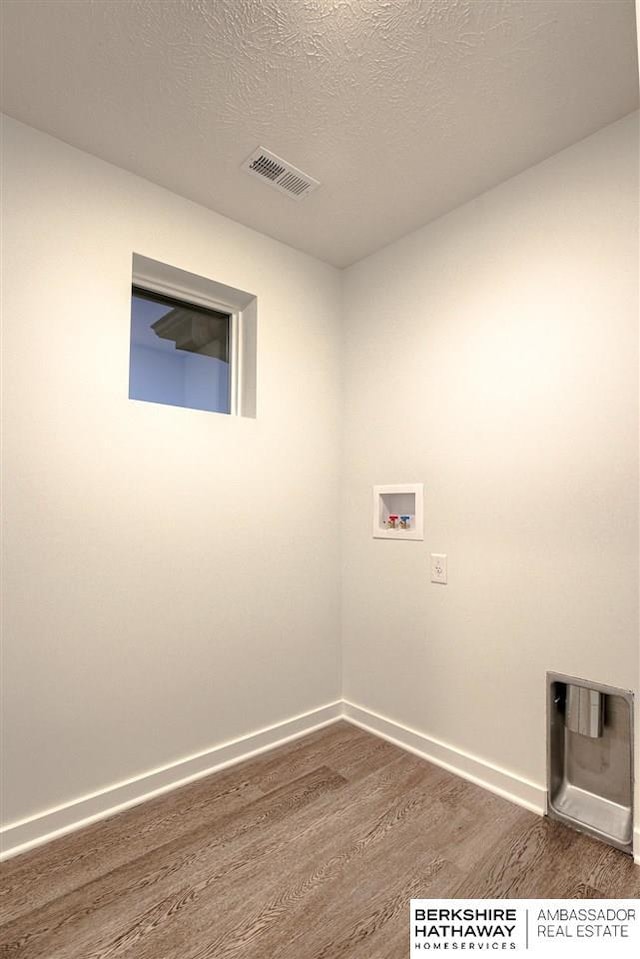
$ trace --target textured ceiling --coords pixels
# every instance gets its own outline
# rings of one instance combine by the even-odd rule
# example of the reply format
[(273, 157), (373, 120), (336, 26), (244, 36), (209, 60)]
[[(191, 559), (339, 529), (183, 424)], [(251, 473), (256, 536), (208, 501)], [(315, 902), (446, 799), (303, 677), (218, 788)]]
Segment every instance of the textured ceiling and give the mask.
[[(3, 0), (3, 108), (8, 114), (259, 230), (340, 266), (350, 263), (633, 110), (638, 104), (634, 0), (150, 0)], [(238, 170), (239, 165), (260, 143), (322, 181), (321, 189), (298, 204)]]

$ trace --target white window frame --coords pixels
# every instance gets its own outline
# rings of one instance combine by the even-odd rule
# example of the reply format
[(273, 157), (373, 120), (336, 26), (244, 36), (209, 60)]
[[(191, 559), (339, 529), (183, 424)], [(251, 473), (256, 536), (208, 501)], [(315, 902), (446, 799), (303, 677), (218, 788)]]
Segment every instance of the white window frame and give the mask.
[[(248, 363), (247, 350), (248, 344), (245, 340), (245, 329), (251, 320), (255, 323), (255, 297), (242, 291), (236, 290), (204, 277), (197, 276), (133, 253), (132, 285), (144, 290), (183, 301), (187, 305), (192, 304), (227, 314), (230, 318), (229, 325), (229, 364), (230, 370), (229, 415), (255, 417), (255, 336), (251, 368), (253, 372), (253, 384), (245, 381)], [(252, 306), (252, 317), (247, 316)], [(213, 292), (209, 294), (207, 287), (211, 288)], [(228, 291), (230, 296), (223, 295)]]

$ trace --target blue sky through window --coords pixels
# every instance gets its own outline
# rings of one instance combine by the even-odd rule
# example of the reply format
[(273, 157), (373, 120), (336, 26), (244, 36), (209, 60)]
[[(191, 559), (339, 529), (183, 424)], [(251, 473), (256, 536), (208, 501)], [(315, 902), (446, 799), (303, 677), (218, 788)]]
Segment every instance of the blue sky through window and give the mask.
[[(191, 342), (181, 348), (175, 339), (165, 338), (153, 330), (153, 324), (178, 312), (174, 302), (158, 302), (144, 297), (134, 291), (132, 296), (129, 397), (133, 399), (215, 412), (230, 413), (229, 380), (229, 362), (210, 353), (217, 351), (227, 358), (229, 350), (229, 323), (215, 319), (220, 315), (212, 312), (216, 329), (223, 330), (219, 339), (205, 345), (198, 351)], [(195, 325), (206, 323), (206, 314), (199, 310), (189, 310), (188, 304), (179, 304), (181, 330), (188, 329), (191, 322)]]

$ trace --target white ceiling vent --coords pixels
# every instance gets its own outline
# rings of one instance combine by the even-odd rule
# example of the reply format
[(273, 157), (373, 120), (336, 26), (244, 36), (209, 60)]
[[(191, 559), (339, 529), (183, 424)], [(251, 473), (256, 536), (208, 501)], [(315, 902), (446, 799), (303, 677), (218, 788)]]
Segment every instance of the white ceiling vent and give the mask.
[(241, 165), (242, 169), (254, 176), (258, 177), (281, 192), (296, 200), (304, 198), (320, 186), (318, 181), (281, 158), (262, 147), (258, 147), (250, 157)]

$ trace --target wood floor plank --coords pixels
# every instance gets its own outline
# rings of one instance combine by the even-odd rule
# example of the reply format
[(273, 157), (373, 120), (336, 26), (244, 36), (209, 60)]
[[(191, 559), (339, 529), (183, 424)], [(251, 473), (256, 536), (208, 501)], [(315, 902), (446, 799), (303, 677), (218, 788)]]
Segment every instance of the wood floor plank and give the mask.
[[(296, 959), (298, 955), (349, 956), (359, 947), (375, 948), (374, 955), (382, 955), (382, 944), (402, 933), (405, 941), (408, 933), (408, 904), (411, 896), (427, 894), (436, 882), (441, 895), (447, 895), (461, 880), (461, 871), (433, 852), (433, 836), (446, 826), (449, 815), (446, 807), (430, 808), (429, 828), (417, 829), (424, 819), (424, 806), (408, 803), (406, 815), (398, 816), (401, 807), (391, 807), (387, 812), (394, 826), (355, 855), (334, 864), (330, 883), (309, 885), (304, 896), (291, 896), (288, 910), (269, 936), (261, 938), (261, 944), (276, 950), (283, 959)], [(417, 797), (422, 791), (419, 785), (413, 791)], [(374, 830), (376, 824), (369, 820), (367, 827)]]
[(270, 791), (284, 774), (292, 780), (297, 769), (300, 775), (321, 765), (328, 752), (344, 755), (347, 770), (350, 751), (353, 761), (359, 761), (364, 746), (371, 750), (381, 740), (374, 740), (352, 725), (340, 722), (247, 761), (199, 780), (50, 843), (45, 850), (37, 849), (3, 863), (0, 882), (0, 925), (80, 885), (84, 884), (145, 852), (190, 831), (195, 818), (207, 814), (210, 818), (211, 825), (248, 801)]
[(349, 931), (341, 938), (336, 939), (333, 929), (333, 923), (325, 923), (331, 938), (314, 954), (313, 959), (369, 959), (373, 954), (380, 959), (397, 959), (406, 955), (409, 930), (408, 913), (410, 899), (417, 897), (448, 897), (460, 882), (460, 872), (448, 861), (440, 859), (432, 860), (429, 854), (421, 861), (413, 862), (410, 870), (402, 869), (402, 878), (388, 884), (386, 890), (382, 891), (379, 884), (376, 893), (363, 902), (353, 901)]
[(565, 886), (563, 890), (563, 897), (552, 897), (555, 898), (582, 899), (605, 898), (600, 891), (589, 885), (583, 882), (579, 882), (572, 886)]
[[(100, 938), (118, 938), (120, 926), (134, 910), (150, 909), (168, 886), (180, 891), (187, 887), (184, 876), (193, 872), (204, 858), (225, 846), (231, 846), (252, 830), (265, 829), (277, 819), (286, 820), (294, 809), (311, 802), (321, 793), (344, 785), (346, 780), (324, 767), (255, 800), (221, 820), (213, 830), (208, 822), (202, 827), (196, 819), (189, 834), (173, 840), (93, 881), (4, 926), (2, 932), (6, 959), (16, 956), (26, 959), (64, 955), (86, 956), (96, 939), (96, 930), (100, 929)], [(27, 926), (28, 936), (21, 932)], [(72, 940), (72, 949), (65, 944)]]
[[(499, 840), (490, 853), (462, 883), (455, 895), (462, 898), (564, 898), (567, 889), (574, 888), (582, 878), (585, 883), (599, 854), (599, 842), (546, 818), (527, 815), (523, 822), (518, 822)], [(623, 854), (617, 853), (621, 858), (626, 859)]]
[(255, 954), (291, 959), (399, 959), (407, 949), (409, 899), (414, 895), (438, 897), (564, 897), (575, 898), (640, 897), (640, 867), (615, 849), (522, 809), (349, 724), (340, 722), (142, 805), (2, 865), (3, 921), (0, 930), (1, 959), (236, 959)]
[(259, 787), (244, 776), (225, 776), (223, 771), (213, 783), (207, 778), (92, 825), (81, 831), (57, 839), (43, 849), (36, 849), (3, 863), (0, 887), (0, 925), (104, 874), (148, 851), (192, 831), (194, 821), (208, 820), (211, 824), (263, 794)]
[[(38, 948), (46, 941), (50, 955), (55, 955), (56, 931), (70, 935), (70, 922), (78, 949), (85, 940), (81, 925), (92, 931), (98, 923), (107, 937), (112, 929), (130, 921), (133, 930), (127, 934), (137, 939), (136, 928), (161, 922), (153, 917), (173, 908), (173, 900), (183, 896), (183, 874), (187, 874), (184, 882), (190, 889), (192, 902), (215, 881), (243, 866), (246, 860), (255, 865), (259, 862), (261, 853), (277, 843), (285, 844), (297, 828), (313, 827), (322, 814), (324, 797), (325, 813), (348, 806), (353, 799), (339, 803), (323, 788), (316, 790), (313, 777), (308, 789), (309, 774), (293, 784), (305, 790), (297, 797), (284, 787), (264, 798), (264, 802), (253, 802), (217, 826), (215, 832), (203, 837), (201, 829), (178, 842), (172, 843), (147, 855), (140, 863), (134, 862), (84, 887), (81, 893), (58, 900), (49, 909), (29, 918), (33, 929), (39, 924)], [(265, 825), (264, 807), (269, 808), (283, 791), (283, 801), (276, 809), (283, 815), (269, 815), (268, 830), (261, 829), (260, 841), (246, 852), (239, 839), (246, 836), (252, 842), (252, 827)], [(399, 781), (397, 773), (382, 771), (374, 788), (368, 787), (369, 802), (384, 785), (392, 796)], [(320, 786), (346, 782), (337, 774), (327, 775), (326, 770), (317, 771)], [(296, 824), (295, 813), (305, 809), (310, 798), (319, 805), (319, 809), (302, 818), (302, 826)], [(416, 768), (416, 761), (394, 750), (394, 762)], [(215, 855), (213, 874), (207, 874), (208, 858)], [(276, 822), (279, 817), (282, 821), (282, 834), (278, 836)], [(230, 825), (233, 831), (232, 842), (225, 830)], [(224, 844), (229, 848), (229, 855), (220, 849)], [(117, 949), (122, 950), (124, 944), (120, 941)], [(105, 915), (113, 907), (113, 915)], [(32, 940), (30, 950), (36, 945)]]
[[(260, 932), (262, 948), (266, 948), (265, 938), (295, 903), (307, 900), (317, 887), (330, 883), (336, 871), (352, 859), (359, 860), (370, 846), (378, 844), (386, 831), (396, 826), (398, 815), (400, 820), (427, 801), (421, 786), (423, 772), (411, 757), (398, 757), (392, 770), (386, 770), (374, 776), (366, 791), (343, 789), (336, 797), (336, 805), (333, 809), (325, 804), (324, 815), (316, 808), (316, 821), (308, 820), (292, 831), (287, 842), (267, 861), (248, 861), (245, 867), (208, 890), (222, 907), (213, 914), (209, 902), (201, 900), (177, 919), (162, 937), (163, 946), (170, 944), (176, 955), (213, 954), (217, 959), (242, 949)], [(138, 959), (151, 959), (156, 955), (160, 940), (158, 936), (151, 936), (143, 946), (130, 953)]]
[[(287, 755), (286, 766), (287, 775), (300, 775), (318, 765), (329, 764), (331, 768), (350, 781), (356, 781), (397, 758), (398, 754), (397, 747), (378, 737), (373, 737), (357, 727), (342, 721), (332, 726), (332, 739), (319, 737), (312, 743), (299, 741), (296, 749)], [(260, 772), (259, 781), (260, 788), (267, 792), (279, 781), (283, 770), (282, 757), (273, 754), (273, 760), (265, 762)]]
[[(254, 887), (264, 891), (270, 882), (279, 885), (288, 852), (296, 860), (304, 857), (306, 848), (313, 848), (317, 843), (316, 833), (325, 818), (338, 816), (348, 810), (356, 821), (358, 817), (356, 800), (359, 794), (354, 788), (348, 796), (346, 788), (341, 788), (338, 792), (316, 797), (313, 806), (291, 810), (281, 824), (270, 823), (269, 832), (247, 833), (247, 846), (239, 849), (237, 843), (227, 853), (223, 849), (209, 865), (205, 859), (198, 874), (190, 867), (188, 879), (188, 899), (182, 890), (176, 891), (175, 884), (165, 884), (168, 893), (164, 900), (153, 902), (145, 913), (137, 916), (128, 932), (128, 942), (136, 941), (135, 955), (141, 955), (145, 952), (140, 943), (142, 937), (152, 931), (151, 926), (162, 932), (162, 945), (166, 946), (165, 935), (162, 929), (166, 916), (173, 917), (177, 911), (190, 911), (184, 918), (189, 938), (193, 938), (193, 911), (208, 894), (215, 893), (217, 901), (225, 903), (225, 916), (229, 916), (228, 901), (234, 898), (240, 901), (244, 889)], [(378, 803), (378, 796), (385, 788), (388, 796), (393, 795), (402, 779), (396, 772), (381, 772), (375, 783), (368, 786), (366, 804)], [(125, 941), (112, 942), (105, 955), (120, 954)], [(156, 955), (158, 944), (153, 939), (148, 946), (150, 955)], [(298, 853), (297, 844), (302, 848), (302, 856)], [(396, 756), (396, 764), (403, 761)], [(122, 913), (115, 918), (122, 920)]]
[(607, 845), (598, 843), (598, 856), (588, 873), (586, 881), (601, 892), (603, 898), (640, 898), (640, 866), (636, 865), (630, 857), (620, 855), (618, 851)]

